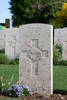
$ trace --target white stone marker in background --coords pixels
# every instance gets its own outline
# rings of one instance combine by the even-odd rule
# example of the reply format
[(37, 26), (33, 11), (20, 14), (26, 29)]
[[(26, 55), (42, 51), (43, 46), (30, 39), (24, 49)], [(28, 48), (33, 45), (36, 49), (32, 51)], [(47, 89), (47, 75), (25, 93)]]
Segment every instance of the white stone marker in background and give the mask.
[(53, 27), (51, 25), (45, 24), (29, 24), (25, 25), (22, 25), (20, 28), (21, 37), (21, 41), (20, 46), (22, 51), (20, 55), (19, 62), (19, 80), (22, 85), (27, 85), (31, 88), (33, 92), (38, 93), (45, 96), (48, 96), (53, 93), (53, 79), (52, 75), (53, 77), (52, 73), (53, 75), (52, 60), (53, 60), (52, 57), (53, 53), (52, 55), (52, 41)]
[(0, 30), (0, 49), (5, 49), (5, 30)]
[(67, 28), (63, 28), (62, 30), (63, 36), (63, 40), (62, 53), (62, 58), (63, 60), (67, 60)]
[(20, 51), (19, 45), (20, 43), (20, 37), (19, 28), (9, 28), (11, 29), (6, 29), (5, 32), (6, 32), (5, 43), (5, 54), (11, 59), (13, 59), (19, 57)]
[(56, 28), (58, 29), (54, 29), (54, 45), (59, 44), (63, 45), (61, 44), (63, 44), (63, 39), (62, 34), (63, 36), (62, 29), (63, 28)]

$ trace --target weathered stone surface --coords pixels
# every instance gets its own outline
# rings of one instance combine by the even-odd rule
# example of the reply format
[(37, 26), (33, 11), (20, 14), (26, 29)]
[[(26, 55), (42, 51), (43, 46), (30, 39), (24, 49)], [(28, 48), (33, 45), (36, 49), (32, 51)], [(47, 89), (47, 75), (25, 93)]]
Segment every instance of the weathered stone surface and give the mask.
[(13, 59), (19, 56), (20, 50), (19, 48), (20, 40), (19, 28), (12, 28), (5, 30), (6, 34), (5, 41), (5, 54), (11, 59)]
[(62, 58), (63, 60), (67, 60), (67, 28), (63, 28), (62, 31), (63, 36), (62, 36), (63, 38), (63, 42), (62, 49), (63, 47), (62, 52)]
[(52, 49), (52, 36), (51, 38), (53, 31), (53, 29), (51, 25), (41, 24), (26, 24), (28, 25), (24, 25), (20, 27), (21, 39), (21, 41), (20, 46), (22, 51), (19, 58), (19, 80), (21, 84), (28, 85), (32, 90), (34, 92), (40, 93), (41, 95), (48, 96), (53, 93), (53, 86), (52, 71), (53, 71), (52, 66), (52, 53), (51, 55)]
[(67, 60), (67, 28), (58, 28), (54, 30), (54, 45), (57, 44), (61, 44), (62, 46), (62, 58), (63, 60)]
[(0, 49), (4, 49), (5, 47), (5, 30), (0, 30)]
[(54, 45), (59, 44), (63, 45), (61, 44), (63, 44), (63, 39), (62, 34), (63, 36), (62, 29), (63, 28), (56, 28), (58, 29), (54, 29)]

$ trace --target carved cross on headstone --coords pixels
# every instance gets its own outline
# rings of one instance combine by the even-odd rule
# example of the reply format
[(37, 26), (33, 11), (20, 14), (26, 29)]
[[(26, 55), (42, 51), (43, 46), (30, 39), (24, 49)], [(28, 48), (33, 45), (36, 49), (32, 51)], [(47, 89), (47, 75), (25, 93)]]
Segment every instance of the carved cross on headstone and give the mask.
[(39, 60), (41, 60), (41, 58), (45, 56), (46, 57), (48, 57), (48, 50), (42, 50), (39, 46), (39, 40), (37, 39), (32, 39), (31, 41), (31, 45), (29, 50), (23, 50), (23, 53), (27, 55), (26, 56), (31, 60), (31, 75), (34, 74), (34, 75), (38, 75), (38, 72)]

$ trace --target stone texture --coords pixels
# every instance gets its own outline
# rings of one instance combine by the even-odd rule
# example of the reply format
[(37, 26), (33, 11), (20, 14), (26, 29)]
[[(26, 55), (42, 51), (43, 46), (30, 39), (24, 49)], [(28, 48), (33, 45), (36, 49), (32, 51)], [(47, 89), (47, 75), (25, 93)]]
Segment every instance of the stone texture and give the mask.
[(67, 60), (67, 28), (63, 28), (62, 30), (63, 36), (63, 43), (62, 48), (63, 46), (62, 54), (62, 58), (63, 60)]
[(63, 44), (63, 40), (62, 37), (63, 39), (62, 34), (63, 36), (62, 29), (60, 28), (56, 28), (58, 29), (54, 29), (54, 45), (59, 44), (63, 45), (61, 44)]
[(53, 71), (52, 66), (52, 60), (53, 60), (51, 55), (52, 50), (51, 45), (52, 47), (52, 38), (51, 38), (53, 30), (52, 26), (47, 24), (29, 24), (21, 26), (20, 25), (21, 41), (20, 46), (22, 51), (19, 58), (19, 78), (20, 84), (28, 85), (32, 90), (32, 91), (40, 94), (46, 96), (48, 96), (53, 93), (53, 86), (52, 71)]
[(62, 58), (63, 60), (67, 60), (67, 28), (57, 28), (59, 29), (55, 29), (54, 32), (54, 45), (57, 44), (57, 43), (62, 45)]
[(11, 59), (17, 58), (19, 56), (20, 50), (19, 48), (20, 40), (19, 28), (12, 28), (5, 30), (6, 34), (5, 41), (5, 54)]
[(0, 30), (0, 49), (4, 49), (5, 47), (5, 30)]

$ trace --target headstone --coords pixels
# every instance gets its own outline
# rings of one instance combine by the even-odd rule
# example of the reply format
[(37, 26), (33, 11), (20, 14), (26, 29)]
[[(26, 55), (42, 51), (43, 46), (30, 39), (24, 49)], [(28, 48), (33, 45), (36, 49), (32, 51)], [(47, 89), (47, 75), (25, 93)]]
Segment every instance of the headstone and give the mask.
[(54, 45), (59, 44), (61, 44), (62, 46), (63, 42), (62, 38), (64, 38), (62, 36), (63, 32), (62, 34), (62, 29), (60, 28), (56, 28), (58, 29), (54, 29)]
[(14, 59), (18, 57), (19, 57), (20, 49), (19, 48), (20, 40), (19, 33), (20, 35), (19, 30), (19, 28), (9, 28), (11, 29), (6, 29), (6, 37), (5, 41), (6, 39), (5, 46), (5, 53), (10, 59)]
[(63, 28), (62, 31), (63, 35), (63, 39), (62, 52), (62, 58), (63, 60), (67, 60), (67, 28)]
[(38, 93), (45, 96), (48, 96), (53, 93), (53, 83), (52, 72), (53, 74), (52, 70), (53, 72), (52, 63), (52, 47), (51, 49), (52, 45), (52, 37), (53, 29), (51, 25), (45, 24), (26, 24), (28, 25), (24, 25), (20, 27), (21, 39), (21, 41), (20, 46), (22, 51), (20, 55), (19, 62), (19, 78), (20, 84), (24, 85), (28, 85), (31, 89), (33, 92)]
[(5, 49), (5, 30), (0, 30), (0, 49)]

